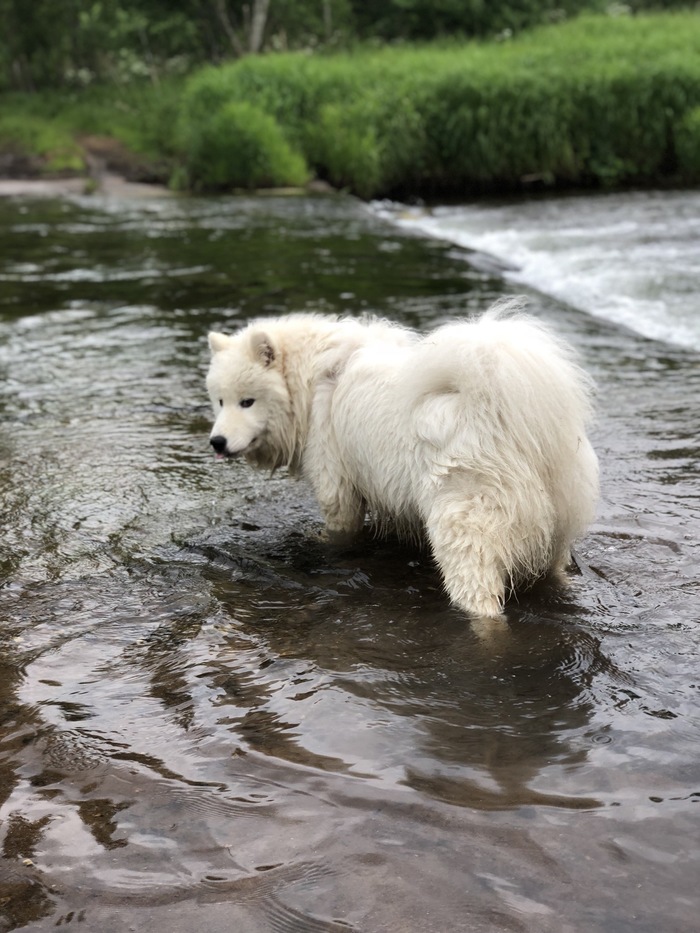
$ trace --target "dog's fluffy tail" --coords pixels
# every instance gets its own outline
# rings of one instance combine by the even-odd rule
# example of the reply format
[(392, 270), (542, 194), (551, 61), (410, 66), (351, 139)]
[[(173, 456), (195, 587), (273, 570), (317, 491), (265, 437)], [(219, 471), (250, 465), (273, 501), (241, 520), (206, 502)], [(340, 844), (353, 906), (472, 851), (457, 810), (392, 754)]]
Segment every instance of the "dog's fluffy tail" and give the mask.
[(558, 445), (563, 433), (583, 433), (592, 416), (592, 382), (578, 364), (572, 348), (553, 334), (544, 324), (520, 313), (521, 302), (510, 300), (496, 305), (480, 318), (446, 325), (426, 336), (416, 349), (406, 387), (416, 403), (438, 396), (460, 396), (461, 425), (469, 424), (483, 441), (499, 444), (499, 434), (505, 432), (544, 454), (551, 438)]
[(597, 461), (585, 434), (592, 414), (592, 383), (576, 362), (573, 351), (542, 324), (519, 313), (520, 305), (500, 304), (479, 319), (444, 326), (422, 340), (405, 385), (413, 396), (414, 426), (417, 437), (433, 451), (432, 472), (454, 484), (460, 475), (463, 488), (484, 489), (512, 509), (512, 536), (522, 535), (523, 553), (512, 554), (511, 575), (527, 574), (546, 563), (557, 562), (572, 539), (582, 532), (592, 518), (597, 496)]

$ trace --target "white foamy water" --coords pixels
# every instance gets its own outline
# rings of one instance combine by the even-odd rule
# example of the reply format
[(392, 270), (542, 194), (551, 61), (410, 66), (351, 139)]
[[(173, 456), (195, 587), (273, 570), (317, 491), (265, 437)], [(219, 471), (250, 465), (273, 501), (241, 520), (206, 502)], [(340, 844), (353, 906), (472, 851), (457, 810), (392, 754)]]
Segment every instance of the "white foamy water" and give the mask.
[(619, 193), (606, 195), (575, 195), (500, 203), (487, 203), (429, 208), (416, 208), (385, 202), (374, 204), (376, 211), (394, 222), (497, 258), (507, 266), (504, 275), (508, 280), (535, 289), (592, 314), (626, 326), (648, 337), (700, 350), (700, 191)]

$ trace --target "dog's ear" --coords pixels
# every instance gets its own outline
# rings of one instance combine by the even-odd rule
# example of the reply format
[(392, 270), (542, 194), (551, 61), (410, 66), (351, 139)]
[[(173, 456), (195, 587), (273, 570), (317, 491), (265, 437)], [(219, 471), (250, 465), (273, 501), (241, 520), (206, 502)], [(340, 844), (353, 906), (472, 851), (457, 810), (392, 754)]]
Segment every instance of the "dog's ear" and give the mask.
[(251, 334), (251, 348), (254, 355), (265, 366), (269, 366), (274, 363), (276, 356), (275, 348), (270, 338), (265, 332), (258, 331)]
[(212, 354), (219, 352), (228, 346), (230, 339), (227, 335), (217, 332), (210, 332), (208, 338), (209, 346)]

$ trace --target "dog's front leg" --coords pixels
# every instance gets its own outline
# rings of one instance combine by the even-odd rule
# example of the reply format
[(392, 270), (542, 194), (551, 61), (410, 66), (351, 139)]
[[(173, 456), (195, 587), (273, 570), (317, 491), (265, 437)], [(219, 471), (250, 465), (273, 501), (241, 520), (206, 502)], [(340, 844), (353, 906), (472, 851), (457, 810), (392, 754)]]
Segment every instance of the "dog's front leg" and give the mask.
[(336, 539), (354, 536), (362, 529), (366, 515), (366, 504), (348, 477), (333, 432), (328, 430), (332, 422), (331, 404), (335, 383), (333, 379), (317, 387), (311, 416), (309, 431), (303, 462), (303, 472), (313, 487), (326, 527), (327, 536)]
[(303, 465), (303, 473), (312, 486), (324, 520), (327, 534), (332, 537), (356, 535), (362, 528), (366, 515), (366, 506), (362, 497), (345, 475), (335, 451), (331, 445), (327, 445), (323, 448), (309, 443)]
[(325, 468), (320, 471), (313, 484), (325, 524), (328, 536), (333, 538), (355, 536), (363, 527), (366, 515), (366, 507), (362, 498), (347, 480), (333, 474)]

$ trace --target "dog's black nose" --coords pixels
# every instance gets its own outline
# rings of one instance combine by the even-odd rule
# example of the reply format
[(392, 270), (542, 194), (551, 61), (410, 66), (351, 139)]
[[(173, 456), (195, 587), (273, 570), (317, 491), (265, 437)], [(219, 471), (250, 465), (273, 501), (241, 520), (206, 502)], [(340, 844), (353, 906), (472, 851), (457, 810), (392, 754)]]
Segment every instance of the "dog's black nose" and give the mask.
[(227, 442), (226, 438), (221, 435), (217, 435), (210, 438), (210, 443), (214, 450), (218, 454), (224, 454), (226, 450)]

